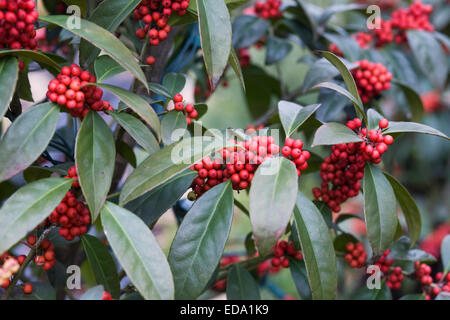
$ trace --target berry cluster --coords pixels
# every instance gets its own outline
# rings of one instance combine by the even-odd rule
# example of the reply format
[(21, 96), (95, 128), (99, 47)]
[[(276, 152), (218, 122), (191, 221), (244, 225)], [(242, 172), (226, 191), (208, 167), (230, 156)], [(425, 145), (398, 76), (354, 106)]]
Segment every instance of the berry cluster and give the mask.
[(354, 38), (361, 48), (365, 48), (365, 49), (369, 48), (369, 46), (373, 39), (373, 37), (371, 34), (364, 32), (359, 32), (351, 36)]
[(347, 253), (344, 257), (345, 261), (348, 263), (351, 268), (362, 268), (365, 264), (367, 258), (367, 254), (362, 243), (358, 243), (348, 242), (346, 245), (346, 251)]
[(266, 19), (274, 18), (278, 18), (282, 17), (282, 13), (280, 9), (280, 8), (282, 1), (280, 0), (266, 0), (264, 3), (259, 1), (256, 2), (254, 6), (255, 13), (260, 17)]
[(251, 61), (251, 57), (248, 49), (246, 48), (240, 48), (237, 53), (239, 61), (241, 68), (245, 68), (249, 65)]
[(393, 41), (394, 39), (394, 34), (392, 29), (392, 25), (391, 21), (384, 20), (380, 20), (380, 28), (377, 28), (373, 30), (376, 41), (375, 42), (375, 46), (378, 47), (382, 47), (387, 44)]
[(7, 253), (3, 253), (5, 254), (0, 255), (0, 287), (4, 288), (5, 289), (9, 286), (12, 275), (18, 271), (20, 267), (18, 260), (11, 256)]
[[(49, 239), (44, 239), (40, 244), (37, 252), (39, 253), (34, 260), (35, 264), (42, 267), (45, 271), (49, 270), (56, 265), (55, 254), (55, 248)], [(37, 237), (33, 235), (29, 235), (27, 238), (27, 244), (31, 247), (35, 246), (37, 242)], [(22, 264), (25, 259), (24, 255), (18, 257), (19, 264)]]
[(390, 249), (387, 249), (377, 261), (374, 265), (378, 266), (383, 274), (386, 275), (388, 274), (392, 265), (394, 261), (392, 258), (388, 258), (388, 256), (390, 253)]
[[(320, 168), (320, 175), (322, 179), (321, 188), (316, 187), (312, 190), (314, 197), (318, 200), (320, 199), (327, 204), (333, 212), (339, 212), (341, 209), (340, 205), (349, 198), (357, 196), (361, 187), (360, 181), (364, 175), (365, 160), (375, 164), (381, 162), (381, 156), (387, 149), (388, 145), (392, 144), (393, 140), (392, 136), (382, 134), (381, 129), (385, 129), (389, 124), (386, 119), (379, 120), (379, 129), (369, 131), (365, 128), (361, 128), (362, 123), (360, 119), (356, 118), (347, 122), (347, 127), (353, 130), (361, 137), (363, 141), (359, 143), (349, 143), (334, 145), (331, 150), (331, 155), (326, 157)], [(331, 183), (331, 190), (329, 185)]]
[(102, 89), (88, 84), (96, 82), (96, 78), (87, 71), (82, 71), (80, 67), (76, 64), (73, 64), (69, 67), (63, 67), (57, 78), (50, 81), (48, 88), (47, 97), (51, 101), (69, 109), (70, 113), (73, 117), (77, 117), (84, 118), (84, 117), (90, 109), (97, 111), (102, 111), (113, 110), (109, 102), (101, 100), (103, 95)]
[(398, 266), (397, 266), (393, 268), (391, 273), (386, 277), (386, 284), (388, 287), (388, 288), (397, 290), (401, 288), (401, 284), (404, 279), (404, 276), (402, 272), (402, 268)]
[(197, 198), (214, 186), (230, 179), (234, 190), (240, 190), (247, 189), (250, 185), (255, 172), (260, 164), (268, 158), (279, 152), (279, 147), (271, 136), (253, 136), (250, 140), (233, 142), (237, 146), (225, 148), (220, 150), (221, 157), (214, 160), (206, 157), (201, 161), (190, 168), (197, 171), (198, 175), (194, 180), (191, 186)]
[(444, 275), (441, 271), (435, 274), (435, 281), (433, 281), (433, 277), (431, 275), (432, 270), (430, 266), (424, 263), (420, 263), (420, 261), (416, 261), (414, 265), (415, 269), (414, 275), (418, 279), (422, 286), (423, 292), (424, 290), (426, 300), (430, 300), (438, 295), (442, 292), (450, 292), (450, 272)]
[(303, 146), (303, 142), (299, 139), (295, 140), (291, 138), (286, 138), (285, 143), (281, 150), (281, 154), (285, 157), (292, 161), (295, 165), (297, 170), (297, 174), (299, 177), (302, 171), (307, 169), (308, 165), (307, 161), (308, 161), (310, 157), (310, 153), (307, 151), (302, 151)]
[(35, 50), (37, 45), (35, 38), (36, 32), (34, 25), (39, 16), (38, 11), (35, 10), (37, 4), (32, 0), (0, 0), (0, 49), (7, 48), (14, 49), (24, 49)]
[[(169, 19), (173, 12), (175, 12), (180, 16), (185, 15), (188, 8), (190, 0), (143, 0), (137, 7), (134, 12), (134, 19), (141, 21), (145, 24), (145, 28), (139, 28), (136, 32), (137, 38), (144, 39), (148, 34), (149, 40), (149, 44), (152, 46), (157, 46), (168, 37), (169, 32), (171, 31), (171, 27), (168, 23)], [(149, 56), (146, 61), (150, 65), (155, 64), (155, 59), (153, 56)]]
[(187, 123), (191, 125), (192, 119), (193, 119), (197, 118), (198, 114), (197, 110), (195, 109), (194, 105), (190, 104), (184, 105), (183, 100), (183, 96), (179, 93), (178, 93), (173, 96), (174, 107), (176, 111), (184, 112), (185, 116), (186, 114)]
[(284, 240), (279, 240), (273, 249), (274, 256), (271, 260), (271, 264), (275, 271), (279, 270), (281, 267), (288, 268), (289, 266), (289, 261), (288, 256), (298, 260), (302, 260), (303, 258), (301, 251), (297, 251), (292, 241), (288, 242)]
[[(68, 241), (72, 240), (77, 236), (84, 235), (87, 231), (87, 227), (90, 222), (90, 214), (88, 209), (83, 203), (77, 199), (77, 189), (79, 189), (79, 184), (77, 180), (72, 185), (72, 189), (68, 191), (62, 201), (50, 215), (47, 219), (50, 223), (60, 225), (59, 234)], [(76, 179), (77, 178), (77, 174), (75, 166), (72, 166), (68, 171), (68, 177)]]
[(358, 90), (360, 96), (363, 103), (368, 103), (372, 97), (380, 95), (382, 91), (389, 89), (391, 84), (392, 74), (388, 71), (386, 67), (380, 63), (373, 63), (366, 60), (356, 61), (359, 67), (352, 70), (352, 76), (354, 77)]
[(395, 41), (398, 43), (402, 43), (406, 41), (406, 30), (422, 30), (432, 32), (434, 31), (434, 27), (429, 20), (431, 13), (433, 9), (432, 5), (423, 4), (419, 1), (416, 1), (407, 8), (401, 8), (393, 12), (391, 18), (392, 27), (398, 29), (398, 32), (395, 37)]

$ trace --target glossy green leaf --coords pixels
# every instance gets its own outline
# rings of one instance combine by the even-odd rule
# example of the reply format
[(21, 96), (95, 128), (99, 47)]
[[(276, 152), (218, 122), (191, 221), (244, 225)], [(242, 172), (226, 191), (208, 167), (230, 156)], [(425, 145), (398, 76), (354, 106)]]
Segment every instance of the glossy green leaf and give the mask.
[[(117, 28), (134, 10), (141, 1), (142, 0), (105, 0), (100, 3), (93, 11), (88, 20), (107, 30), (110, 32), (114, 32)], [(80, 60), (82, 63), (91, 64), (101, 51), (85, 40), (82, 40), (80, 44)]]
[(421, 215), (418, 207), (413, 198), (406, 188), (396, 179), (391, 175), (385, 172), (384, 174), (391, 185), (395, 194), (397, 201), (401, 208), (407, 224), (408, 228), (409, 235), (411, 240), (411, 247), (419, 239), (421, 232), (422, 228)]
[(411, 120), (417, 122), (421, 120), (424, 114), (424, 109), (420, 95), (412, 88), (409, 86), (403, 83), (394, 80), (393, 83), (399, 87), (402, 91), (406, 99), (409, 110), (410, 108), (411, 116)]
[(291, 136), (294, 132), (300, 128), (314, 113), (320, 106), (320, 104), (316, 104), (305, 107), (299, 105), (294, 103), (282, 100), (278, 104), (278, 108), (280, 119), (287, 137)]
[(271, 25), (269, 21), (254, 15), (238, 15), (234, 20), (232, 26), (233, 31), (232, 38), (233, 47), (237, 49), (245, 48), (249, 47), (261, 39), (265, 35)]
[(26, 58), (30, 59), (36, 62), (41, 66), (47, 69), (53, 74), (55, 75), (59, 73), (61, 69), (58, 63), (44, 53), (42, 52), (30, 50), (22, 49), (16, 50), (4, 50), (0, 51), (0, 58), (7, 56), (14, 56)]
[(16, 58), (11, 57), (8, 57), (0, 59), (0, 97), (2, 97), (0, 100), (0, 119), (2, 119), (8, 108), (12, 100), (15, 91), (16, 85), (18, 79), (19, 71), (18, 62)]
[(300, 240), (303, 257), (305, 263), (312, 295), (312, 298), (316, 300), (329, 299), (335, 299), (337, 294), (337, 270), (335, 254), (330, 234), (327, 226), (321, 214), (316, 206), (305, 196), (299, 192), (297, 196), (296, 206), (294, 210), (294, 221), (298, 234), (296, 235)]
[(181, 92), (184, 88), (186, 83), (186, 77), (184, 74), (178, 73), (168, 73), (164, 78), (162, 84), (168, 91), (172, 97), (176, 94)]
[(212, 188), (196, 201), (185, 217), (177, 232), (171, 247), (168, 259), (173, 273), (175, 285), (175, 297), (178, 299), (195, 299), (200, 295), (210, 279), (220, 261), (231, 227), (233, 212), (233, 194), (230, 180)]
[(445, 139), (450, 140), (450, 138), (440, 131), (429, 126), (420, 123), (410, 122), (403, 122), (389, 121), (389, 125), (387, 129), (382, 134), (390, 134), (413, 133), (419, 133), (433, 135), (441, 137)]
[(240, 64), (239, 59), (234, 48), (232, 48), (230, 53), (229, 62), (233, 70), (238, 78), (243, 89), (245, 92), (246, 88), (244, 78), (242, 71), (241, 65)]
[(392, 187), (388, 180), (378, 168), (371, 164), (366, 164), (365, 169), (363, 182), (364, 198), (364, 212), (368, 237), (370, 243), (375, 255), (381, 255), (390, 246), (393, 241), (397, 226), (396, 201)]
[(97, 78), (97, 82), (102, 82), (119, 74), (125, 72), (125, 70), (115, 61), (109, 56), (107, 55), (102, 55), (97, 58), (94, 65), (96, 78)]
[(282, 156), (281, 158), (272, 158), (265, 161), (260, 165), (255, 173), (250, 189), (250, 218), (256, 245), (260, 254), (263, 255), (269, 252), (283, 234), (290, 220), (295, 203), (298, 187), (298, 178), (295, 166), (292, 162)]
[(131, 137), (150, 154), (157, 152), (160, 148), (159, 144), (156, 139), (152, 133), (140, 120), (133, 116), (127, 113), (123, 112), (109, 112), (109, 113), (117, 123), (129, 133)]
[(303, 300), (308, 300), (312, 299), (311, 290), (309, 286), (307, 271), (304, 261), (294, 259), (290, 259), (289, 268), (296, 287), (297, 291), (302, 299)]
[(215, 151), (219, 150), (223, 146), (219, 144), (211, 137), (195, 137), (184, 139), (177, 143), (162, 149), (145, 160), (132, 172), (125, 182), (120, 195), (120, 203), (123, 205), (131, 201), (163, 184), (188, 168), (193, 164)]
[(267, 39), (266, 46), (267, 50), (266, 51), (266, 57), (265, 64), (268, 65), (274, 64), (279, 62), (283, 59), (290, 53), (293, 48), (292, 44), (289, 40), (281, 38), (274, 36), (269, 36)]
[(359, 102), (357, 98), (354, 97), (351, 93), (341, 86), (335, 83), (331, 82), (323, 82), (314, 86), (313, 89), (316, 88), (324, 88), (333, 90), (343, 95), (349, 99), (355, 106), (356, 113), (358, 114), (358, 117), (363, 117), (365, 118), (363, 105)]
[(40, 17), (40, 20), (57, 25), (79, 36), (103, 51), (112, 58), (125, 69), (128, 71), (148, 89), (146, 78), (142, 70), (141, 69), (137, 60), (125, 45), (111, 33), (98, 25), (94, 23), (80, 18), (80, 28), (72, 26), (71, 20), (74, 17), (62, 15), (54, 15), (50, 16)]
[(26, 185), (15, 192), (3, 205), (0, 210), (0, 251), (5, 252), (50, 215), (63, 198), (69, 189), (73, 180), (61, 178), (47, 178)]
[(379, 121), (384, 118), (383, 116), (374, 109), (373, 108), (369, 108), (367, 112), (368, 120), (368, 129), (370, 130), (379, 128)]
[(198, 12), (198, 20), (204, 61), (211, 83), (212, 88), (216, 87), (227, 65), (232, 45), (232, 30), (229, 11), (225, 4), (224, 0), (196, 0)]
[(109, 91), (120, 99), (124, 103), (140, 116), (154, 131), (158, 139), (159, 139), (161, 128), (160, 122), (156, 113), (147, 101), (140, 96), (134, 93), (118, 87), (112, 85), (106, 84), (94, 84), (101, 88), (105, 89)]
[(110, 293), (115, 300), (120, 297), (120, 282), (115, 263), (105, 244), (96, 237), (86, 234), (81, 237), (85, 253), (94, 274), (97, 283), (103, 285), (106, 291)]
[(322, 13), (318, 19), (318, 24), (321, 25), (326, 25), (327, 22), (334, 14), (342, 12), (357, 10), (366, 9), (366, 6), (361, 4), (353, 3), (349, 3), (351, 4), (335, 4), (327, 7)]
[(93, 222), (95, 221), (105, 201), (111, 185), (114, 170), (116, 153), (114, 139), (109, 127), (98, 113), (90, 111), (84, 119), (77, 136), (75, 148), (75, 158), (79, 181), (82, 191), (90, 210)]
[(158, 83), (149, 83), (149, 87), (151, 92), (155, 93), (170, 100), (172, 100), (173, 96), (168, 90), (167, 88), (166, 88), (162, 85)]
[(57, 105), (50, 103), (46, 103), (32, 107), (21, 115), (13, 122), (0, 142), (0, 181), (6, 180), (14, 176), (25, 169), (35, 161), (46, 149), (56, 130), (60, 111)]
[(227, 285), (226, 292), (228, 300), (261, 300), (258, 284), (253, 277), (246, 269), (242, 267), (238, 264), (234, 264), (231, 269), (228, 275), (227, 280)]
[(183, 195), (189, 188), (197, 173), (196, 171), (189, 170), (178, 175), (144, 195), (130, 202), (126, 206), (127, 209), (133, 212), (137, 215), (148, 225), (154, 224), (159, 218), (163, 214), (173, 206)]
[(129, 145), (123, 141), (116, 141), (116, 150), (118, 155), (119, 155), (123, 158), (135, 169), (137, 165), (137, 161), (135, 153), (133, 149), (130, 145)]
[(448, 60), (442, 46), (432, 33), (426, 31), (410, 30), (407, 33), (408, 42), (417, 63), (421, 69), (424, 75), (426, 75), (437, 88), (442, 88), (444, 85), (448, 75)]
[(322, 55), (336, 67), (340, 73), (346, 85), (349, 92), (350, 92), (354, 99), (351, 99), (355, 107), (355, 111), (360, 118), (364, 117), (365, 120), (364, 108), (360, 97), (357, 89), (355, 81), (353, 77), (343, 61), (337, 56), (330, 52), (322, 51)]
[(87, 290), (80, 298), (80, 300), (102, 300), (105, 289), (104, 288), (102, 285), (98, 285)]
[(391, 258), (396, 260), (394, 261), (407, 261), (412, 262), (419, 261), (425, 263), (431, 264), (436, 262), (436, 258), (432, 255), (422, 250), (418, 249), (411, 249), (412, 246), (411, 241), (408, 237), (402, 236), (391, 246), (391, 250), (389, 256)]
[(187, 120), (185, 115), (181, 112), (174, 110), (172, 110), (164, 116), (164, 117), (161, 121), (161, 134), (162, 140), (165, 145), (169, 145), (180, 140), (184, 136), (186, 132), (187, 124)]
[(332, 145), (344, 143), (358, 142), (362, 142), (362, 139), (356, 135), (353, 131), (344, 125), (337, 123), (330, 122), (323, 125), (317, 130), (314, 136), (312, 147), (320, 145)]
[(157, 241), (151, 231), (141, 219), (129, 211), (108, 201), (103, 208), (101, 214), (101, 220), (108, 241), (116, 257), (126, 273), (128, 277), (145, 299), (153, 300), (158, 299), (173, 299), (174, 295), (174, 289), (173, 280), (170, 268), (165, 256)]
[(313, 86), (322, 82), (328, 81), (337, 76), (339, 72), (329, 61), (324, 58), (321, 58), (314, 62), (311, 66), (307, 73), (303, 82), (302, 91), (305, 92), (313, 87)]

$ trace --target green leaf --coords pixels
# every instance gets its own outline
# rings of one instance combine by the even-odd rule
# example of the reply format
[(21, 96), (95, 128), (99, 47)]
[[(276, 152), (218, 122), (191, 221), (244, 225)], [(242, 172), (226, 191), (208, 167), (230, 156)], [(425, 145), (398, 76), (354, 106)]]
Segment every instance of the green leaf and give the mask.
[(403, 296), (398, 300), (425, 300), (424, 294), (408, 294)]
[(239, 15), (234, 19), (232, 27), (233, 31), (232, 38), (233, 47), (237, 49), (246, 48), (252, 45), (261, 39), (265, 35), (268, 30), (270, 26), (270, 22), (267, 20), (254, 15)]
[(303, 82), (302, 91), (305, 92), (315, 85), (332, 79), (337, 76), (339, 72), (329, 61), (324, 58), (321, 58), (314, 62), (309, 69), (307, 73)]
[(138, 61), (124, 44), (112, 34), (108, 31), (94, 23), (80, 18), (80, 28), (72, 27), (70, 19), (74, 19), (71, 16), (59, 15), (51, 16), (40, 17), (40, 20), (57, 25), (65, 29), (86, 40), (98, 48), (102, 50), (136, 78), (148, 89), (148, 85), (144, 74), (139, 65)]
[(87, 290), (80, 298), (80, 300), (102, 300), (104, 292), (105, 291), (103, 286), (101, 285), (97, 285), (99, 286), (96, 286)]
[(330, 122), (323, 125), (317, 129), (313, 140), (312, 147), (320, 145), (332, 145), (344, 143), (358, 142), (362, 142), (362, 139), (358, 136), (349, 128), (339, 123)]
[(26, 185), (15, 192), (3, 205), (0, 210), (0, 251), (5, 252), (39, 224), (48, 217), (61, 201), (69, 189), (72, 183), (73, 179), (55, 178), (47, 178)]
[(245, 269), (238, 264), (233, 264), (230, 272), (227, 278), (227, 285), (226, 292), (228, 300), (261, 300), (258, 284), (250, 273)]
[[(135, 9), (142, 0), (104, 0), (94, 10), (89, 18), (90, 21), (110, 32), (114, 32), (117, 28)], [(80, 61), (84, 64), (90, 65), (101, 51), (83, 39), (80, 44)]]
[(351, 100), (355, 107), (356, 112), (358, 116), (358, 117), (362, 117), (366, 120), (364, 121), (367, 122), (366, 117), (364, 113), (364, 108), (362, 104), (358, 101), (359, 97), (358, 95), (358, 99), (354, 97), (351, 93), (344, 88), (337, 84), (332, 82), (323, 82), (314, 86), (313, 89), (316, 88), (325, 88), (333, 90), (343, 95), (349, 99), (350, 100)]
[(424, 114), (424, 109), (420, 95), (412, 88), (405, 84), (395, 80), (392, 82), (397, 85), (402, 91), (406, 99), (409, 108), (411, 113), (411, 120), (416, 122), (421, 120)]
[(355, 243), (355, 244), (359, 242), (354, 236), (348, 233), (341, 233), (341, 234), (337, 236), (334, 240), (334, 247), (335, 251), (343, 253), (346, 253), (346, 244), (349, 242)]
[(359, 118), (364, 117), (366, 124), (367, 122), (364, 112), (364, 108), (357, 89), (356, 84), (353, 77), (343, 61), (338, 57), (331, 52), (321, 51), (322, 55), (336, 67), (340, 73), (346, 85), (349, 92), (350, 92), (354, 99), (351, 99), (355, 107), (355, 110)]
[(297, 291), (302, 299), (303, 300), (309, 300), (312, 298), (311, 291), (308, 281), (308, 277), (306, 267), (304, 261), (300, 261), (296, 259), (290, 259), (289, 269), (290, 269), (292, 277), (294, 281)]
[(294, 221), (298, 234), (295, 236), (300, 239), (303, 257), (305, 263), (312, 295), (312, 298), (316, 300), (327, 299), (335, 299), (337, 294), (337, 270), (335, 254), (328, 228), (321, 214), (315, 205), (305, 196), (299, 192), (297, 196), (296, 206), (294, 210)]
[(95, 221), (105, 201), (111, 185), (114, 170), (116, 153), (114, 139), (110, 129), (100, 115), (95, 112), (90, 111), (84, 119), (77, 136), (75, 148), (75, 158), (79, 181), (82, 191), (90, 210), (93, 222)]
[(232, 30), (229, 12), (223, 0), (196, 0), (198, 11), (198, 21), (204, 60), (211, 84), (212, 88), (216, 87), (227, 65), (231, 49), (232, 37)]
[(448, 75), (448, 61), (440, 43), (436, 39), (432, 33), (424, 31), (410, 30), (407, 33), (408, 42), (411, 47), (411, 51), (413, 54), (417, 63), (422, 71), (424, 75), (426, 75), (436, 87), (441, 88), (444, 86)]
[(450, 138), (440, 131), (426, 125), (420, 123), (410, 122), (405, 122), (389, 121), (389, 126), (382, 134), (399, 134), (408, 132), (413, 133), (419, 133), (433, 135), (441, 137), (445, 139), (450, 140)]
[(327, 22), (334, 14), (347, 11), (366, 9), (366, 5), (352, 3), (350, 4), (338, 4), (332, 5), (326, 8), (319, 17), (318, 20), (318, 24), (321, 25), (326, 25)]
[(97, 58), (94, 65), (97, 82), (102, 82), (119, 74), (125, 72), (125, 70), (115, 61), (109, 56), (107, 55), (102, 55)]
[(293, 47), (290, 41), (286, 39), (281, 38), (274, 36), (269, 36), (267, 39), (266, 46), (267, 50), (266, 53), (266, 57), (265, 64), (268, 65), (274, 64), (280, 61), (286, 57), (291, 51)]
[(124, 103), (140, 116), (154, 131), (158, 139), (160, 138), (161, 127), (159, 119), (156, 113), (149, 103), (144, 99), (140, 96), (134, 93), (118, 87), (112, 85), (106, 84), (92, 84), (109, 91), (120, 99)]
[(185, 86), (186, 82), (186, 77), (184, 74), (178, 73), (168, 73), (164, 78), (162, 84), (168, 91), (172, 97), (176, 94), (181, 92)]
[(189, 188), (197, 173), (196, 171), (188, 170), (187, 171), (178, 175), (149, 192), (127, 204), (126, 208), (137, 215), (148, 225), (154, 224), (159, 218), (163, 214), (175, 204)]
[(169, 90), (162, 85), (157, 83), (149, 83), (149, 85), (150, 91), (166, 98), (172, 101), (173, 95), (168, 91)]
[(30, 59), (37, 62), (41, 67), (45, 68), (54, 75), (56, 75), (60, 72), (61, 68), (58, 63), (48, 56), (43, 52), (21, 49), (16, 50), (0, 50), (0, 58), (7, 56), (15, 56)]
[(412, 246), (411, 241), (407, 236), (402, 236), (391, 246), (391, 250), (388, 258), (392, 258), (396, 261), (408, 261), (412, 262), (419, 261), (425, 263), (436, 263), (436, 258), (432, 255), (422, 250), (418, 249), (410, 249)]
[(240, 64), (239, 59), (234, 48), (232, 48), (230, 53), (229, 62), (232, 68), (239, 80), (244, 91), (245, 93), (246, 89), (244, 78), (242, 71), (241, 65)]
[(12, 100), (15, 91), (17, 80), (18, 82), (19, 69), (17, 59), (10, 57), (0, 59), (0, 95), (2, 98), (0, 101), (0, 119), (2, 119), (8, 108)]
[(32, 107), (28, 110), (20, 115), (12, 124), (0, 142), (0, 181), (6, 180), (14, 176), (25, 169), (35, 161), (44, 151), (55, 133), (59, 117), (59, 107), (51, 103), (46, 103)]
[(233, 212), (233, 194), (230, 181), (214, 187), (199, 198), (188, 212), (177, 232), (171, 247), (168, 259), (173, 273), (175, 285), (175, 297), (178, 299), (195, 299), (200, 295), (210, 279), (220, 261), (231, 227)]
[(156, 139), (152, 133), (140, 120), (133, 116), (127, 113), (123, 112), (108, 112), (114, 120), (129, 133), (131, 137), (150, 154), (157, 152), (160, 148), (159, 144)]
[(366, 164), (365, 169), (363, 182), (364, 198), (364, 212), (367, 230), (368, 238), (375, 255), (381, 255), (390, 246), (393, 241), (397, 226), (396, 201), (392, 187), (388, 180), (378, 168), (371, 164)]
[(164, 117), (161, 121), (161, 132), (162, 140), (165, 145), (169, 145), (180, 140), (184, 136), (186, 132), (187, 124), (187, 120), (185, 115), (181, 112), (174, 110), (172, 110), (164, 116)]
[(282, 236), (291, 217), (294, 206), (298, 188), (298, 178), (294, 164), (289, 160), (283, 157), (279, 157), (266, 160), (259, 166), (253, 178), (249, 194), (250, 198), (250, 218), (256, 245), (261, 256), (264, 255), (272, 250), (278, 239)]
[(116, 146), (117, 154), (124, 158), (133, 168), (136, 168), (137, 164), (136, 156), (133, 149), (128, 144), (123, 141), (116, 141)]
[(125, 182), (120, 195), (120, 204), (123, 205), (131, 201), (163, 184), (188, 168), (193, 164), (215, 151), (219, 150), (224, 145), (218, 145), (214, 138), (210, 137), (195, 137), (184, 139), (177, 143), (164, 148), (152, 155), (141, 163), (130, 175)]
[(383, 116), (374, 109), (372, 108), (371, 108), (367, 110), (368, 122), (367, 126), (369, 130), (376, 129), (378, 129), (379, 125), (379, 121), (384, 118)]
[(158, 299), (173, 299), (174, 295), (174, 289), (173, 280), (170, 268), (165, 256), (157, 241), (151, 231), (142, 220), (129, 211), (108, 201), (103, 208), (101, 214), (101, 220), (108, 241), (116, 257), (126, 273), (128, 277), (145, 299), (153, 300)]
[(106, 291), (110, 293), (114, 299), (118, 299), (120, 296), (120, 282), (115, 263), (106, 246), (100, 240), (93, 236), (87, 234), (80, 237), (81, 238), (86, 256), (93, 271), (97, 283), (103, 285)]
[(278, 107), (280, 119), (287, 137), (291, 136), (294, 132), (300, 128), (314, 113), (320, 106), (320, 104), (316, 104), (305, 107), (299, 105), (294, 103), (282, 100), (278, 103)]
[(411, 239), (411, 247), (419, 239), (421, 232), (422, 228), (421, 215), (418, 207), (413, 198), (406, 188), (396, 179), (391, 175), (385, 172), (384, 174), (391, 185), (395, 194), (397, 201), (401, 208), (407, 224), (408, 228), (409, 235)]
[(442, 240), (441, 249), (441, 253), (442, 263), (444, 271), (448, 271), (450, 267), (450, 235), (448, 235)]

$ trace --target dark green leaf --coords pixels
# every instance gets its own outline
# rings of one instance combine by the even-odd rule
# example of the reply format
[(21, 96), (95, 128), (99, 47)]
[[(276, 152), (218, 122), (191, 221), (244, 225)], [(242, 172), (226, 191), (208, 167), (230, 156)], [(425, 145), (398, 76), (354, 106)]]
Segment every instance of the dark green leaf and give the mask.
[(233, 31), (232, 39), (233, 47), (237, 49), (246, 48), (252, 45), (265, 35), (270, 26), (269, 21), (252, 15), (240, 15), (234, 19), (232, 27)]
[(199, 198), (188, 212), (176, 234), (169, 253), (169, 262), (173, 273), (175, 285), (175, 297), (178, 299), (195, 299), (201, 294), (218, 265), (224, 249), (231, 227), (233, 212), (233, 194), (230, 181), (214, 187)]
[(182, 74), (178, 73), (169, 73), (164, 77), (162, 85), (166, 88), (172, 97), (176, 94), (181, 92), (185, 86), (186, 82), (186, 76)]
[(114, 139), (109, 127), (98, 113), (90, 111), (84, 119), (77, 136), (75, 150), (75, 157), (79, 182), (92, 216), (92, 221), (95, 221), (105, 201), (111, 185), (114, 170), (116, 153)]
[(48, 56), (45, 53), (31, 50), (19, 49), (21, 50), (4, 50), (0, 51), (0, 58), (10, 55), (20, 57), (27, 58), (37, 62), (41, 66), (47, 69), (53, 74), (55, 75), (59, 73), (61, 68), (58, 63)]
[(290, 259), (289, 270), (290, 268), (291, 274), (298, 292), (302, 300), (309, 300), (312, 298), (311, 294), (311, 290), (309, 286), (307, 272), (306, 267), (304, 261), (300, 261), (295, 259)]
[(280, 119), (287, 137), (291, 136), (294, 132), (300, 128), (314, 113), (320, 106), (320, 104), (316, 104), (305, 107), (303, 107), (294, 103), (282, 100), (278, 103), (278, 107)]
[(420, 123), (410, 122), (403, 122), (389, 121), (389, 126), (382, 134), (399, 134), (408, 132), (413, 133), (419, 133), (433, 135), (441, 137), (445, 139), (450, 140), (450, 138), (440, 131), (426, 125)]
[(0, 210), (0, 251), (5, 252), (50, 215), (63, 198), (69, 189), (72, 183), (72, 179), (56, 178), (47, 178), (26, 185), (15, 192), (3, 205)]
[(421, 120), (424, 114), (424, 109), (420, 95), (413, 89), (407, 85), (398, 81), (393, 80), (395, 81), (392, 82), (397, 85), (402, 91), (405, 97), (408, 104), (408, 108), (410, 109), (411, 115), (411, 120), (416, 122)]
[(292, 44), (286, 39), (281, 38), (274, 36), (269, 36), (267, 39), (266, 46), (267, 50), (266, 53), (266, 57), (265, 64), (270, 65), (278, 62), (285, 58), (289, 54), (293, 48)]
[(105, 291), (103, 286), (101, 285), (88, 289), (80, 298), (80, 300), (102, 300), (104, 291)]
[(227, 285), (226, 292), (228, 300), (261, 300), (258, 284), (250, 273), (245, 269), (238, 264), (233, 264), (232, 268), (228, 275), (227, 280)]
[(246, 90), (245, 82), (244, 79), (239, 59), (234, 48), (232, 48), (230, 53), (229, 62), (232, 68), (239, 80), (244, 91)]
[(19, 116), (12, 124), (0, 142), (0, 181), (6, 180), (14, 176), (25, 169), (37, 159), (46, 149), (56, 130), (59, 117), (59, 107), (51, 103), (46, 103), (32, 107), (24, 113)]
[(151, 231), (142, 220), (129, 211), (108, 201), (103, 208), (101, 214), (101, 219), (107, 239), (113, 250), (117, 259), (125, 271), (128, 277), (143, 297), (150, 300), (162, 299), (166, 300), (174, 298), (174, 289), (173, 280), (170, 267), (163, 252)]
[(281, 158), (272, 158), (265, 161), (260, 165), (255, 173), (250, 189), (250, 218), (256, 245), (261, 256), (269, 252), (283, 234), (291, 217), (294, 206), (298, 188), (298, 179), (294, 163), (283, 157)]
[(161, 134), (162, 140), (165, 145), (169, 145), (180, 140), (184, 136), (186, 132), (187, 124), (187, 120), (185, 115), (181, 112), (174, 110), (166, 114), (161, 121)]
[(223, 0), (196, 0), (198, 12), (198, 20), (204, 61), (211, 83), (212, 88), (215, 88), (227, 65), (232, 45), (232, 30), (229, 12)]
[(397, 226), (396, 201), (392, 187), (388, 180), (378, 168), (371, 164), (366, 164), (365, 168), (363, 184), (364, 196), (364, 211), (366, 223), (368, 238), (375, 255), (381, 255), (390, 246), (393, 241)]
[(320, 145), (332, 145), (344, 143), (358, 142), (362, 142), (362, 139), (355, 134), (352, 130), (345, 126), (339, 123), (330, 122), (323, 125), (317, 130), (314, 136), (312, 147)]
[(150, 91), (166, 98), (172, 101), (173, 95), (168, 91), (169, 90), (162, 85), (157, 83), (149, 83), (149, 85)]
[(106, 291), (110, 293), (115, 300), (120, 297), (120, 282), (115, 263), (105, 244), (95, 237), (88, 234), (81, 236), (83, 247), (90, 265), (93, 271), (97, 283), (103, 285)]
[(337, 269), (334, 249), (328, 228), (321, 214), (315, 205), (305, 196), (299, 192), (297, 198), (296, 206), (294, 210), (294, 220), (296, 227), (298, 233), (297, 237), (300, 239), (303, 257), (305, 263), (313, 299), (335, 299), (337, 294)]
[(2, 119), (8, 108), (12, 100), (14, 94), (17, 81), (18, 80), (19, 70), (17, 59), (13, 57), (8, 57), (0, 59), (0, 97), (2, 97), (0, 100), (0, 119)]
[(95, 61), (95, 73), (97, 78), (97, 82), (102, 82), (119, 74), (125, 72), (125, 70), (114, 60), (109, 56), (107, 55), (103, 55), (98, 57)]

